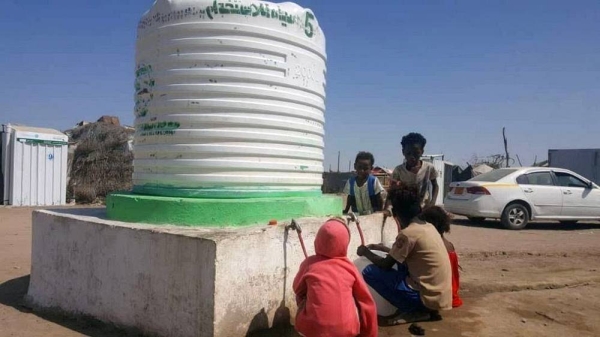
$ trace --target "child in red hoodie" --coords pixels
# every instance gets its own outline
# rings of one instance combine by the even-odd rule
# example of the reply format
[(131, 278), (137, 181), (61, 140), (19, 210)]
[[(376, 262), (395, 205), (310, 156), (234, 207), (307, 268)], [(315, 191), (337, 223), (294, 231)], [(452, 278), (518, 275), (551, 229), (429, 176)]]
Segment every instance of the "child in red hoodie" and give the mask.
[(450, 225), (451, 219), (450, 215), (441, 208), (437, 206), (433, 206), (425, 209), (421, 214), (420, 218), (425, 221), (434, 225), (434, 226), (440, 234), (447, 250), (450, 259), (452, 274), (452, 305), (454, 308), (459, 307), (463, 304), (462, 300), (458, 295), (460, 285), (458, 256), (456, 252), (453, 244), (444, 237), (444, 234), (450, 232)]
[(376, 337), (378, 332), (376, 307), (371, 295), (363, 279), (352, 262), (347, 257), (347, 250), (350, 240), (350, 232), (343, 220), (331, 219), (320, 228), (315, 239), (315, 255), (308, 257), (301, 265), (293, 283), (293, 287), (298, 305), (298, 311), (296, 319), (296, 329), (301, 335), (309, 337)]

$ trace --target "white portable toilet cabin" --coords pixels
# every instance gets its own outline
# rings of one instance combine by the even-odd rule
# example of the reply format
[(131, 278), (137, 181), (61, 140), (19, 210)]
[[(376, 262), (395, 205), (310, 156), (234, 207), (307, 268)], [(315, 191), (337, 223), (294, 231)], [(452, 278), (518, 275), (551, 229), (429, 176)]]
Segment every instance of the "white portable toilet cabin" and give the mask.
[[(446, 195), (449, 191), (449, 186), (452, 181), (452, 169), (454, 165), (450, 162), (444, 161), (444, 154), (436, 154), (434, 155), (423, 155), (422, 159), (433, 164), (438, 174), (437, 180), (439, 188), (439, 192), (435, 204), (438, 205), (443, 205), (444, 199)], [(431, 185), (429, 188), (431, 194)]]
[(52, 129), (31, 127), (7, 124), (2, 127), (2, 147), (0, 151), (2, 162), (1, 168), (2, 196), (1, 200), (4, 205), (27, 206), (41, 206), (62, 205), (66, 204), (67, 166), (68, 148), (68, 137), (61, 132)]

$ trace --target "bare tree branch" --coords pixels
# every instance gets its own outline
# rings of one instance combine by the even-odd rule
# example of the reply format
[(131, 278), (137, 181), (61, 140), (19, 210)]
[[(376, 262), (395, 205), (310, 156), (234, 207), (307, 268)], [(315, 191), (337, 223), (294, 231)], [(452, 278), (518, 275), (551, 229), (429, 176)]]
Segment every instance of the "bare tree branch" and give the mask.
[(484, 157), (480, 157), (476, 155), (473, 156), (470, 161), (470, 164), (475, 167), (484, 164), (496, 169), (500, 168), (504, 166), (506, 161), (504, 155), (500, 154), (494, 154), (496, 155), (491, 155)]
[(503, 127), (502, 131), (504, 143), (505, 152), (506, 156), (505, 155), (506, 163), (506, 167), (510, 167), (509, 159), (510, 161), (510, 159), (508, 151), (507, 140), (505, 132), (506, 127)]

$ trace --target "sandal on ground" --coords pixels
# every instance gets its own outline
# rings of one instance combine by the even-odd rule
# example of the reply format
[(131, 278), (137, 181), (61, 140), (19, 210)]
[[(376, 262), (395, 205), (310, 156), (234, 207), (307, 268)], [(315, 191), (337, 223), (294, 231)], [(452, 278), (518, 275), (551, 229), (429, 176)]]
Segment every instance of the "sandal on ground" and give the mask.
[(391, 316), (384, 317), (379, 315), (378, 322), (379, 326), (391, 326), (404, 324), (418, 322), (430, 321), (432, 317), (430, 312), (417, 311), (410, 313), (398, 313)]

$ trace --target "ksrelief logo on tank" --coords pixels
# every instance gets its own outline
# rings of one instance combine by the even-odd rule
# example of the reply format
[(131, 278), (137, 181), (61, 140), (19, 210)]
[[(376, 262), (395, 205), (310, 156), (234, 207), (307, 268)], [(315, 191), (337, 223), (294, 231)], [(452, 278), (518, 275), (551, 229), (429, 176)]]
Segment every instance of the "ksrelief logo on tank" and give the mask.
[(279, 6), (275, 8), (270, 7), (268, 3), (261, 3), (259, 4), (253, 3), (249, 5), (245, 5), (237, 3), (225, 2), (220, 2), (215, 0), (212, 5), (206, 8), (206, 15), (212, 20), (215, 14), (226, 15), (239, 15), (257, 17), (259, 16), (280, 21), (283, 26), (287, 26), (289, 24), (296, 24), (304, 28), (305, 35), (310, 38), (312, 38), (315, 32), (315, 28), (313, 24), (315, 17), (312, 12), (306, 11), (303, 18), (299, 15), (290, 13), (281, 9)]
[(135, 106), (135, 113), (137, 117), (143, 117), (147, 115), (149, 105), (154, 96), (153, 92), (153, 88), (155, 84), (155, 81), (152, 75), (152, 66), (144, 64), (139, 64), (136, 70), (135, 91), (136, 91)]

